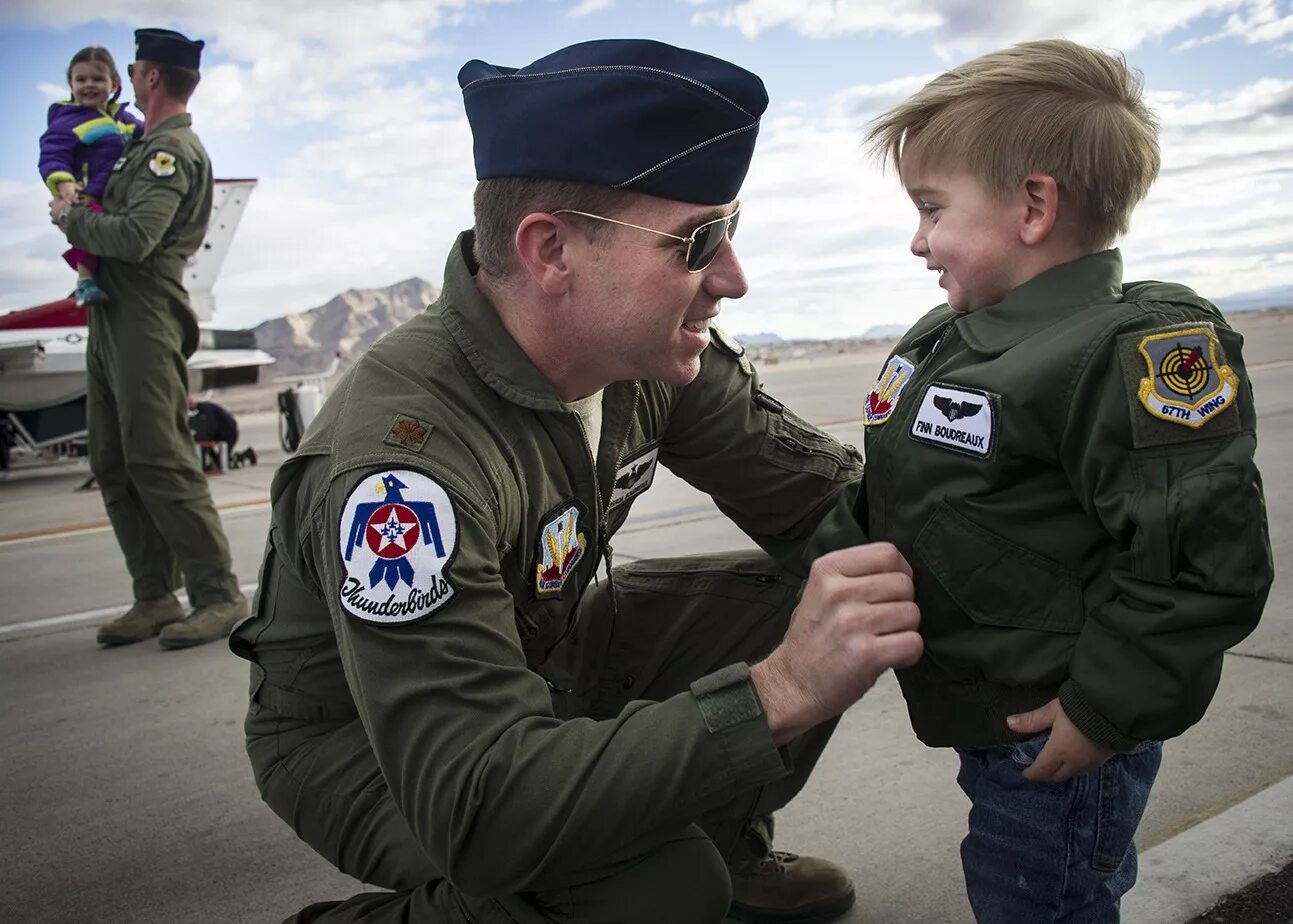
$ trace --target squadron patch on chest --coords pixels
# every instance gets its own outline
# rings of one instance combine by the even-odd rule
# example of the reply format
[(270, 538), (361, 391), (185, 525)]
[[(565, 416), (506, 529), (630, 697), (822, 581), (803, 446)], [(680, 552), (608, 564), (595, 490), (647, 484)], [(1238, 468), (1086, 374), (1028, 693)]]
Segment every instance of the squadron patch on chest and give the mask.
[(644, 493), (652, 484), (655, 472), (659, 450), (659, 445), (656, 440), (637, 449), (622, 462), (616, 473), (612, 491), (607, 508), (608, 512)]
[(148, 162), (148, 166), (151, 172), (157, 176), (165, 178), (173, 175), (176, 170), (176, 160), (173, 154), (163, 151), (157, 151)]
[(1159, 332), (1145, 337), (1138, 343), (1138, 349), (1146, 364), (1147, 375), (1140, 380), (1137, 398), (1148, 412), (1159, 419), (1197, 429), (1234, 403), (1238, 394), (1239, 378), (1225, 362), (1217, 336), (1210, 325)]
[(902, 392), (910, 380), (915, 370), (914, 365), (902, 357), (894, 354), (889, 360), (876, 383), (872, 386), (864, 405), (864, 424), (870, 426), (881, 424), (888, 420), (895, 408)]
[(536, 558), (536, 593), (539, 598), (559, 598), (567, 580), (583, 557), (588, 540), (579, 528), (580, 506), (572, 502), (559, 506), (554, 514), (544, 523), (537, 540), (538, 550)]
[(359, 482), (348, 494), (339, 525), (341, 572), (339, 599), (343, 609), (358, 620), (375, 625), (401, 625), (423, 619), (450, 601), (456, 592), (449, 578), (449, 566), (455, 554), (458, 535), (455, 510), (447, 493), (435, 480), (419, 472), (401, 469), (375, 472)]
[(995, 442), (997, 417), (992, 394), (979, 390), (937, 383), (933, 383), (926, 388), (910, 431), (911, 439), (979, 457), (990, 456)]

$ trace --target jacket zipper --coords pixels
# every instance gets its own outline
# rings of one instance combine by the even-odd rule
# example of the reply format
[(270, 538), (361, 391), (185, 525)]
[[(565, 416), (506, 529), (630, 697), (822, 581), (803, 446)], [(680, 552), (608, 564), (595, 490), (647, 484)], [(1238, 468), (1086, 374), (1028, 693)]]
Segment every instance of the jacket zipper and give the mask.
[[(573, 412), (582, 435), (587, 455), (591, 462), (596, 506), (596, 520), (594, 524), (597, 546), (606, 561), (607, 575), (611, 606), (611, 631), (613, 636), (618, 610), (612, 573), (613, 551), (605, 531), (606, 504), (601, 495), (596, 459), (582, 419), (577, 413)], [(612, 471), (617, 472), (623, 460), (627, 438), (630, 432), (640, 398), (640, 382), (635, 380), (633, 399), (623, 432), (618, 442), (617, 456)], [(578, 620), (579, 605), (582, 599), (582, 590), (579, 598), (576, 602), (563, 633), (549, 648), (542, 660), (546, 661), (556, 647), (570, 635)], [(572, 692), (559, 690), (548, 681), (550, 687), (561, 692)]]
[[(913, 390), (917, 403), (922, 390), (932, 378), (933, 363), (937, 355), (951, 335), (956, 319), (954, 318), (947, 322), (940, 332), (928, 354), (914, 372), (904, 391)], [(898, 408), (894, 416), (881, 427), (875, 442), (888, 446), (891, 442), (885, 438), (885, 432), (898, 423), (902, 425), (899, 429), (909, 429), (910, 417), (905, 410), (910, 401), (910, 395), (908, 400), (899, 401)], [(886, 535), (891, 516), (890, 504), (886, 499), (879, 506), (882, 518), (880, 529), (881, 535)], [(888, 453), (884, 466), (886, 476), (891, 476), (895, 453)], [(892, 496), (893, 492), (885, 491), (886, 497)], [(885, 477), (886, 482), (892, 481), (892, 477)], [(868, 459), (875, 457), (868, 452)], [(868, 505), (871, 500), (868, 489)]]

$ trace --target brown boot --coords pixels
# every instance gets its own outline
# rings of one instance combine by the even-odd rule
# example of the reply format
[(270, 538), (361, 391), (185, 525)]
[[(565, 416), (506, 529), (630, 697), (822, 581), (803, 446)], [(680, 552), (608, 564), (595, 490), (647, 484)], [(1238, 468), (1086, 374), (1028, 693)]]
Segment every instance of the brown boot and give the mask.
[(100, 626), (97, 635), (97, 643), (107, 646), (116, 646), (138, 642), (155, 636), (166, 626), (184, 618), (184, 611), (180, 603), (171, 595), (153, 600), (137, 601), (121, 616)]
[(159, 641), (161, 647), (170, 649), (196, 646), (228, 636), (235, 624), (249, 614), (248, 600), (241, 594), (234, 600), (198, 607), (187, 618), (171, 624), (161, 631)]
[(774, 850), (759, 832), (750, 829), (743, 838), (743, 843), (751, 848), (751, 855), (728, 865), (733, 895), (729, 916), (746, 924), (820, 924), (842, 915), (853, 906), (855, 899), (854, 886), (842, 868), (826, 860)]

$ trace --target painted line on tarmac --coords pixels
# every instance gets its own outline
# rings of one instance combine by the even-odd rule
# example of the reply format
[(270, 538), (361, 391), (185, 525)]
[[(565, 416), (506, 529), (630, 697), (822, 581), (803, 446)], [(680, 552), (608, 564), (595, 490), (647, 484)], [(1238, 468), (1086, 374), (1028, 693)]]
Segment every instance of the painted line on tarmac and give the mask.
[(1139, 855), (1139, 883), (1122, 899), (1122, 924), (1159, 924), (1189, 921), (1262, 876), (1282, 869), (1293, 857), (1293, 827), (1288, 821), (1293, 815), (1293, 777), (1289, 777)]
[[(45, 635), (48, 631), (62, 631), (79, 627), (84, 624), (109, 619), (124, 613), (129, 609), (131, 604), (120, 604), (114, 606), (0, 626), (0, 642), (7, 640), (6, 637), (28, 632)], [(240, 584), (240, 591), (250, 598), (258, 588), (258, 583)]]
[[(8, 534), (0, 536), (0, 547), (72, 535), (90, 534), (111, 530), (111, 524), (107, 519), (90, 522), (51, 527)], [(271, 503), (267, 497), (253, 500), (235, 501), (216, 505), (217, 512), (232, 511), (248, 511), (261, 507), (268, 507)]]

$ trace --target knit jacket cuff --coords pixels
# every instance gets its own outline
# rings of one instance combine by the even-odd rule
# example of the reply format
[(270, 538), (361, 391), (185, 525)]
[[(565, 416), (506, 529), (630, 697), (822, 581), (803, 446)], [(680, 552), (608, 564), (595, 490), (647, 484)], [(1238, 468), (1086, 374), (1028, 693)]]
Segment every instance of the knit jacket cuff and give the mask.
[(45, 178), (46, 185), (52, 195), (57, 196), (59, 195), (57, 187), (59, 183), (68, 182), (75, 182), (75, 178), (71, 173), (64, 171), (54, 171)]
[(1058, 696), (1060, 704), (1070, 721), (1087, 737), (1098, 744), (1111, 748), (1119, 753), (1131, 751), (1142, 742), (1125, 735), (1116, 728), (1087, 701), (1078, 685), (1071, 678), (1061, 686)]

